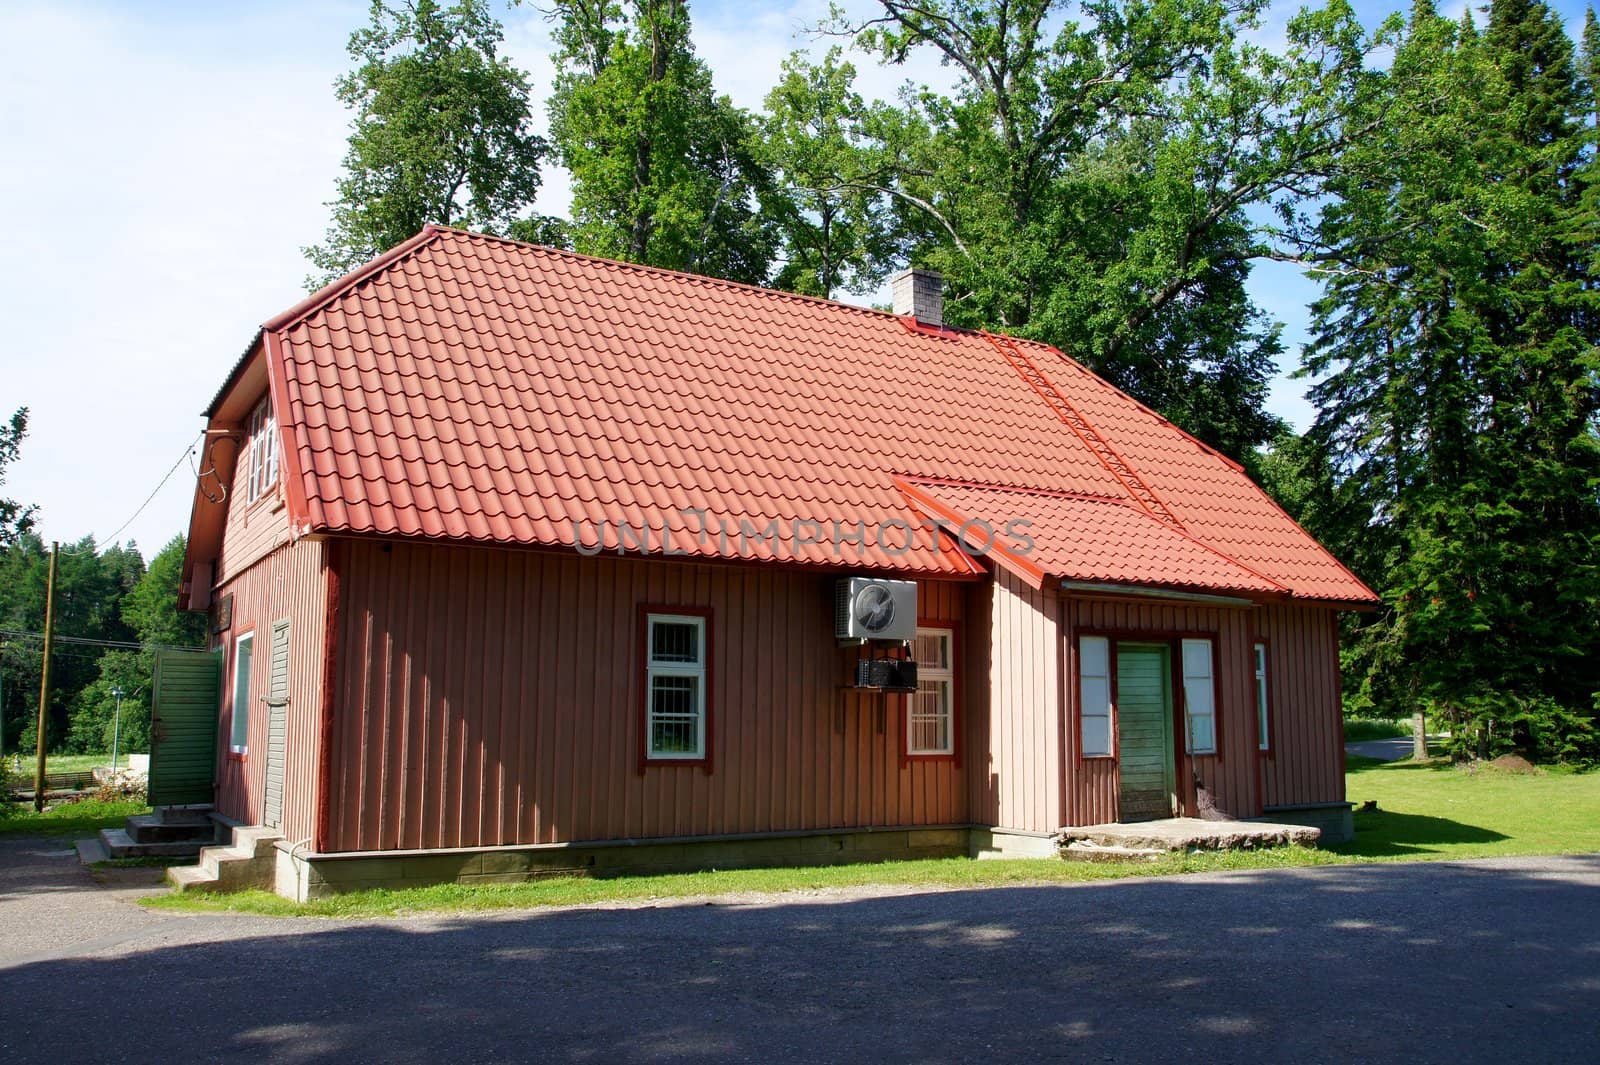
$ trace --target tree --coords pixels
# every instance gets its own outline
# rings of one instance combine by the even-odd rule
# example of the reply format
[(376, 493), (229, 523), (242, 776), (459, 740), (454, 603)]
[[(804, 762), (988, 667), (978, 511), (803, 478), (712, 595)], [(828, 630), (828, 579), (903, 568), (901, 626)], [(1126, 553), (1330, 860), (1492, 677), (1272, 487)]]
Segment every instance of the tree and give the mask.
[(1078, 5), (1040, 0), (881, 0), (879, 18), (837, 28), (894, 63), (918, 49), (932, 49), (961, 75), (952, 97), (922, 92), (915, 100), (931, 134), (923, 143), (901, 145), (893, 196), (925, 262), (943, 271), (950, 289), (946, 316), (956, 324), (1001, 327), (1056, 344), (1216, 447), (1247, 461), (1280, 427), (1265, 409), (1266, 384), (1280, 349), (1278, 330), (1243, 289), (1252, 258), (1289, 253), (1266, 222), (1313, 194), (1337, 151), (1361, 132), (1344, 122), (1352, 100), (1368, 86), (1362, 63), (1371, 43), (1344, 0), (1292, 20), (1286, 54), (1275, 55), (1242, 39), (1263, 6), (1262, 0), (1086, 0)]
[(1469, 16), (1455, 25), (1421, 0), (1395, 38), (1395, 57), (1369, 135), (1342, 155), (1314, 236), (1326, 272), (1305, 369), (1324, 378), (1311, 393), (1323, 410), (1311, 436), (1332, 458), (1344, 504), (1373, 517), (1345, 538), (1346, 554), (1380, 591), (1385, 608), (1359, 627), (1348, 671), (1357, 703), (1399, 715), (1420, 706), (1450, 722), (1459, 753), (1485, 755), (1516, 746), (1537, 756), (1600, 757), (1593, 721), (1593, 694), (1600, 685), (1600, 555), (1592, 531), (1600, 525), (1599, 360), (1596, 349), (1596, 288), (1588, 268), (1597, 221), (1578, 180), (1587, 163), (1584, 120), (1592, 114), (1561, 23), (1543, 3), (1507, 0), (1491, 5), (1488, 31), (1480, 35)]
[(855, 67), (841, 60), (841, 50), (833, 47), (818, 66), (808, 62), (803, 53), (796, 53), (783, 63), (781, 82), (766, 96), (766, 112), (760, 120), (760, 152), (773, 181), (767, 208), (778, 229), (783, 262), (772, 284), (779, 288), (831, 298), (841, 289), (860, 294), (874, 290), (905, 251), (897, 239), (885, 187), (891, 179), (892, 156), (877, 145), (887, 128), (903, 122), (903, 113), (885, 105), (869, 106), (853, 88)]
[(767, 281), (774, 249), (772, 226), (757, 208), (766, 181), (754, 151), (752, 118), (713, 90), (710, 68), (693, 53), (687, 4), (680, 0), (562, 0), (556, 7), (559, 70), (549, 104), (552, 140), (560, 159), (572, 176), (571, 240), (580, 252), (753, 283)]
[[(131, 641), (134, 634), (121, 618), (120, 604), (146, 572), (136, 547), (116, 545), (99, 553), (90, 537), (61, 548), (56, 579), (55, 628), (56, 636), (120, 642)], [(44, 621), (49, 549), (37, 535), (29, 532), (0, 554), (0, 628), (29, 633), (41, 633)], [(13, 638), (5, 641), (0, 666), (5, 672), (5, 736), (7, 745), (29, 747), (35, 734), (41, 645), (37, 638)], [(61, 641), (54, 647), (47, 737), (52, 749), (69, 734), (72, 705), (81, 691), (93, 681), (99, 670), (100, 648)]]
[(369, 26), (353, 33), (347, 48), (358, 67), (335, 82), (339, 99), (356, 113), (333, 210), (335, 219), (322, 244), (304, 250), (320, 273), (307, 279), (312, 288), (342, 274), (412, 236), (430, 222), (537, 240), (552, 235), (551, 220), (526, 217), (540, 184), (540, 164), (547, 146), (530, 128), (528, 77), (497, 53), (504, 31), (483, 0), (460, 0), (447, 8), (436, 0), (372, 1)]
[[(65, 746), (70, 750), (90, 752), (110, 751), (115, 731), (121, 751), (148, 751), (152, 680), (156, 648), (165, 646), (202, 647), (206, 639), (204, 615), (179, 611), (177, 605), (186, 541), (180, 534), (167, 543), (120, 602), (121, 619), (143, 646), (139, 651), (117, 650), (100, 656), (97, 677), (73, 700)], [(123, 691), (120, 728), (117, 724), (115, 688)]]
[[(22, 505), (13, 500), (0, 498), (0, 548), (4, 548), (16, 542), (19, 535), (31, 529), (37, 507)], [(0, 424), (0, 486), (4, 485), (5, 469), (19, 457), (21, 442), (27, 431), (28, 409), (24, 407), (17, 410), (12, 416), (8, 424)]]

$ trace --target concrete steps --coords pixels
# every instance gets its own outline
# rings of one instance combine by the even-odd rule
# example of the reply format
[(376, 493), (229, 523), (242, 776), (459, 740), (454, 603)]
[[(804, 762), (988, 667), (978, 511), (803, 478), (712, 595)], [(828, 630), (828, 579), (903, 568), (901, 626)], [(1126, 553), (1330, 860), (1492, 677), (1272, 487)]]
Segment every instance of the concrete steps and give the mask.
[(101, 829), (99, 837), (110, 858), (116, 859), (154, 857), (187, 857), (200, 854), (205, 844), (199, 840), (184, 840), (157, 842), (140, 842), (124, 829)]
[(1257, 849), (1298, 844), (1312, 846), (1320, 839), (1321, 831), (1315, 827), (1230, 820), (1204, 820), (1193, 818), (1172, 818), (1147, 822), (1073, 827), (1060, 830), (1056, 837), (1061, 857), (1077, 860), (1110, 860), (1153, 857), (1164, 853), (1203, 850)]
[(176, 891), (197, 890), (224, 892), (255, 888), (272, 889), (277, 852), (272, 844), (283, 837), (279, 830), (257, 826), (245, 826), (217, 817), (217, 821), (229, 836), (229, 843), (203, 847), (198, 854), (198, 862), (193, 866), (168, 868), (167, 879)]
[(1072, 840), (1059, 850), (1060, 857), (1070, 860), (1081, 861), (1108, 861), (1153, 860), (1170, 852), (1164, 849), (1159, 849), (1101, 844), (1085, 840)]
[(115, 859), (150, 857), (184, 857), (197, 856), (203, 847), (216, 841), (217, 829), (210, 817), (210, 809), (193, 807), (161, 807), (149, 814), (129, 817), (123, 828), (101, 830), (98, 837), (108, 856)]

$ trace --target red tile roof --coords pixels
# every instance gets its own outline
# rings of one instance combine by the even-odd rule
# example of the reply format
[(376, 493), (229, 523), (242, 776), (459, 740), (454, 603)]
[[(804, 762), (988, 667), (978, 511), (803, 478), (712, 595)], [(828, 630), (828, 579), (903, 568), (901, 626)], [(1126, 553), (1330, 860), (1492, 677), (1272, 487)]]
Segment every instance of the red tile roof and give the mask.
[(1291, 590), (1231, 558), (1147, 511), (1131, 498), (1115, 499), (1035, 490), (902, 479), (901, 487), (909, 502), (925, 515), (945, 521), (976, 555), (989, 558), (1039, 585), (1048, 577), (1081, 581), (1283, 596)]
[[(905, 538), (919, 512), (1033, 521), (1038, 575), (1363, 602), (1372, 594), (1270, 501), (1237, 467), (1048, 346), (953, 329), (930, 331), (883, 312), (430, 226), (415, 238), (263, 326), (269, 376), (285, 434), (284, 465), (291, 516), (305, 530), (559, 546), (602, 543), (634, 547), (644, 525), (651, 550), (683, 553), (930, 574), (971, 574), (981, 569), (928, 526)], [(895, 479), (943, 481), (911, 508)]]

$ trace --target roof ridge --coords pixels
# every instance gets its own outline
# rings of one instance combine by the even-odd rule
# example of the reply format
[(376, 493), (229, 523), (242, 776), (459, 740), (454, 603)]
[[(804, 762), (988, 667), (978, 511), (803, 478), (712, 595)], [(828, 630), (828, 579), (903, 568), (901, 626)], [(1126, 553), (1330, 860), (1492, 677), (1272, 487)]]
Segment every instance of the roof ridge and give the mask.
[[(802, 303), (840, 309), (878, 318), (901, 320), (908, 316), (833, 299), (685, 271), (582, 253), (567, 249), (491, 234), (429, 223), (432, 228), (444, 233), (519, 247), (583, 262), (596, 263), (657, 276), (674, 278), (716, 287), (722, 287)], [(944, 325), (943, 330), (964, 335), (983, 335), (983, 330)]]
[(1139, 469), (1122, 454), (1083, 411), (1077, 407), (1011, 338), (986, 332), (984, 336), (990, 344), (1046, 404), (1061, 422), (1071, 430), (1142, 508), (1158, 520), (1179, 528), (1183, 525)]
[(1079, 361), (1055, 346), (1042, 341), (1025, 338), (1012, 338), (1014, 342), (1027, 343), (1053, 354), (1069, 365), (1073, 369), (1090, 378), (1092, 382), (1104, 390), (1110, 390), (1130, 402), (1137, 408), (1188, 439), (1204, 452), (1218, 459), (1235, 472), (1246, 473), (1243, 465), (1176, 424), (1168, 418), (1096, 373)]
[(911, 484), (939, 487), (966, 488), (977, 490), (991, 490), (1050, 498), (1077, 500), (1124, 506), (1143, 513), (1148, 513), (1132, 499), (1124, 496), (1106, 496), (1093, 493), (1054, 489), (1000, 482), (988, 482), (954, 478), (946, 478), (907, 474), (891, 475)]
[(261, 326), (262, 332), (277, 332), (331, 303), (334, 299), (384, 270), (446, 232), (463, 232), (428, 222), (420, 232), (317, 290), (295, 305), (264, 322)]

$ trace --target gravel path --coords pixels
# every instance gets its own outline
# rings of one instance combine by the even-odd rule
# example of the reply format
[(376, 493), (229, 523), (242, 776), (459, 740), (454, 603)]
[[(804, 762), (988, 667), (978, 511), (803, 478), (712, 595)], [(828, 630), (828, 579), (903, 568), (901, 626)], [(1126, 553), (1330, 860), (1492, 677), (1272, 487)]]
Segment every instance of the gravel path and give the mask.
[(0, 1060), (101, 1061), (469, 1062), (890, 1061), (1449, 1061), (1600, 1061), (1600, 856), (1308, 868), (1079, 885), (914, 893), (860, 892), (359, 922), (149, 914), (127, 901), (139, 888), (100, 889), (46, 849), (33, 855), (9, 846), (0, 852), (0, 942), (24, 944), (0, 963)]

